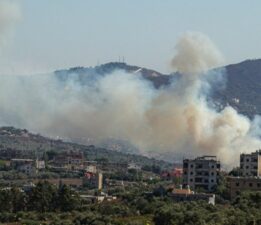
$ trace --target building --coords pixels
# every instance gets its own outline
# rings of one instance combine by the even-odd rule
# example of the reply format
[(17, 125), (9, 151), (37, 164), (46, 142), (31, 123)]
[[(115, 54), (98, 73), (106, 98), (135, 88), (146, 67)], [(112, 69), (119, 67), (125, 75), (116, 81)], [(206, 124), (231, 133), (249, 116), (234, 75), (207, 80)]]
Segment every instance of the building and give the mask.
[(181, 188), (183, 187), (182, 186), (178, 189), (179, 188), (174, 188), (170, 195), (170, 197), (174, 200), (178, 202), (185, 201), (206, 201), (210, 204), (215, 205), (215, 194), (199, 193), (195, 193), (195, 192), (190, 190), (189, 186), (188, 185), (186, 189)]
[(261, 150), (258, 150), (258, 151), (248, 154), (240, 154), (240, 167), (241, 175), (245, 177), (251, 176), (260, 177), (261, 177)]
[(70, 151), (69, 152), (65, 152), (61, 153), (56, 156), (55, 157), (53, 163), (55, 166), (62, 167), (69, 169), (83, 169), (84, 163), (84, 156), (82, 152), (78, 152)]
[(5, 148), (0, 146), (0, 158), (3, 159), (10, 160), (14, 158), (25, 159), (31, 158), (35, 158), (35, 151), (27, 150), (21, 150), (9, 148)]
[(14, 169), (20, 172), (22, 172), (30, 176), (31, 176), (35, 175), (37, 171), (36, 166), (35, 160), (29, 159), (11, 159), (10, 166)]
[(45, 169), (45, 161), (41, 160), (38, 160), (38, 159), (34, 162), (36, 163), (36, 167), (38, 170), (42, 170)]
[(96, 165), (87, 165), (85, 169), (86, 172), (93, 173), (97, 173), (97, 169)]
[(218, 184), (220, 172), (220, 163), (217, 159), (216, 156), (203, 156), (195, 159), (187, 159), (183, 160), (183, 185), (185, 186), (189, 185), (193, 190), (199, 189), (203, 189), (209, 191), (213, 191), (217, 184)]
[(173, 170), (169, 171), (163, 171), (160, 175), (161, 179), (165, 180), (169, 180), (182, 178), (183, 170), (183, 168), (174, 168)]
[(141, 170), (141, 166), (138, 165), (134, 163), (129, 163), (127, 169), (129, 170), (133, 169), (134, 170)]
[(228, 177), (227, 180), (229, 188), (230, 194), (230, 198), (232, 199), (234, 198), (243, 191), (261, 191), (261, 178), (255, 177)]
[(176, 178), (182, 178), (183, 173), (183, 169), (181, 168), (174, 168), (174, 170), (172, 172), (172, 176)]
[(95, 188), (99, 190), (102, 190), (103, 186), (103, 174), (101, 172), (93, 173), (89, 172), (85, 172), (83, 179), (83, 183), (85, 187), (91, 188)]

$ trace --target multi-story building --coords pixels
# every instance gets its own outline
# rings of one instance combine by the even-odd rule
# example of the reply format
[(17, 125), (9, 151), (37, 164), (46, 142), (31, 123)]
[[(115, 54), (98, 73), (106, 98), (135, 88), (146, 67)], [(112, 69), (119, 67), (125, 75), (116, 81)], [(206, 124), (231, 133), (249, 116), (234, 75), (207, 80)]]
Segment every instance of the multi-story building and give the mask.
[(261, 150), (258, 150), (258, 151), (248, 154), (240, 154), (240, 169), (242, 176), (246, 177), (251, 176), (261, 177)]
[(35, 175), (37, 171), (36, 169), (35, 160), (29, 159), (11, 159), (10, 166), (14, 169), (20, 172), (26, 173), (27, 175), (32, 176), (30, 175)]
[(231, 199), (235, 198), (237, 195), (244, 191), (261, 191), (261, 178), (255, 177), (227, 177), (227, 182), (229, 187), (230, 195)]
[(54, 157), (53, 164), (56, 166), (68, 168), (73, 169), (83, 169), (84, 160), (84, 156), (82, 152), (75, 152), (72, 151), (68, 152), (63, 152)]
[(200, 189), (202, 188), (208, 191), (212, 191), (218, 183), (219, 179), (220, 167), (220, 163), (217, 159), (216, 156), (201, 156), (203, 157), (198, 157), (194, 159), (187, 159), (183, 160), (183, 184), (184, 186), (188, 186), (195, 190), (196, 189)]

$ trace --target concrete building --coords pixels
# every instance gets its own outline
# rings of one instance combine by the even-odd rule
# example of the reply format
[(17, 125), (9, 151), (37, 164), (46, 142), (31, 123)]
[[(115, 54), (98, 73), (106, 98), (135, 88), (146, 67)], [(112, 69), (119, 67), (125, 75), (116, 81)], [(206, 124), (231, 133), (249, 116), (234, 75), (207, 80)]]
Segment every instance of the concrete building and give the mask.
[(37, 159), (35, 163), (36, 163), (36, 167), (38, 170), (42, 170), (45, 169), (45, 161), (43, 160), (39, 160)]
[(84, 156), (82, 152), (79, 152), (69, 151), (67, 152), (63, 152), (54, 157), (53, 164), (54, 166), (63, 167), (65, 168), (74, 170), (75, 169), (83, 169), (84, 160)]
[(30, 176), (35, 175), (37, 171), (36, 167), (35, 160), (29, 159), (11, 159), (10, 166), (14, 169), (20, 172), (22, 172)]
[(219, 179), (220, 169), (220, 163), (217, 159), (216, 156), (204, 156), (193, 159), (187, 159), (183, 160), (183, 184), (184, 186), (188, 186), (188, 185), (194, 190), (203, 188), (204, 189), (208, 191), (212, 191), (218, 183)]
[(245, 177), (252, 176), (257, 177), (261, 177), (261, 150), (258, 150), (258, 151), (248, 154), (240, 154), (240, 167), (241, 175)]
[(231, 199), (235, 198), (240, 192), (247, 191), (261, 191), (261, 178), (255, 177), (227, 177), (228, 187), (229, 185), (230, 197)]

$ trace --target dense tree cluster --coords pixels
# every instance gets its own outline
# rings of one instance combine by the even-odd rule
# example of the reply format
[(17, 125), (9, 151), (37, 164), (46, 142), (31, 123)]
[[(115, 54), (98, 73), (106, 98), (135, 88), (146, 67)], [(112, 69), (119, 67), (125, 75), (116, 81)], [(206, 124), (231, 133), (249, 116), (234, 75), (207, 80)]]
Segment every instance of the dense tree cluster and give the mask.
[(17, 188), (7, 189), (2, 189), (0, 192), (0, 212), (7, 212), (30, 211), (44, 212), (59, 211), (70, 211), (76, 209), (80, 206), (79, 203), (80, 203), (78, 195), (74, 192), (68, 187), (64, 185), (58, 188), (46, 182), (40, 182), (34, 187), (30, 191), (24, 192)]
[(7, 222), (19, 222), (30, 225), (35, 224), (64, 225), (142, 225), (207, 225), (257, 225), (261, 224), (261, 192), (245, 192), (232, 201), (220, 203), (214, 206), (202, 201), (196, 202), (175, 202), (167, 195), (159, 195), (153, 194), (147, 195), (145, 191), (138, 188), (115, 190), (121, 196), (117, 201), (111, 202), (93, 203), (80, 199), (78, 195), (65, 185), (58, 188), (45, 182), (39, 184), (31, 190), (27, 192), (22, 192), (16, 188), (0, 190), (0, 221), (4, 223)]

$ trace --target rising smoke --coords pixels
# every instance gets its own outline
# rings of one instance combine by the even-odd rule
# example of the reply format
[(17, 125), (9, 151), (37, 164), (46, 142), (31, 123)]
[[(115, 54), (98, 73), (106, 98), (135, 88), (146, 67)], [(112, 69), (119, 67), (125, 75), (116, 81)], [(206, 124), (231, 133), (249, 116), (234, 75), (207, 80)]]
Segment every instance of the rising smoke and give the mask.
[(130, 74), (123, 71), (118, 71), (102, 76), (98, 76), (83, 84), (71, 76), (65, 81), (61, 81), (55, 74), (28, 76), (0, 76), (0, 125), (10, 125), (31, 130), (52, 137), (58, 136), (64, 138), (85, 143), (99, 143), (108, 138), (127, 140), (144, 153), (153, 152), (171, 152), (185, 155), (212, 154), (216, 155), (227, 164), (235, 163), (240, 152), (254, 151), (261, 146), (260, 137), (260, 121), (257, 117), (253, 122), (239, 114), (231, 107), (226, 107), (221, 111), (217, 111), (207, 103), (207, 94), (210, 90), (214, 80), (222, 80), (222, 71), (212, 74), (207, 71), (223, 62), (222, 56), (210, 40), (202, 34), (194, 33), (186, 33), (180, 39), (176, 47), (176, 54), (172, 61), (173, 68), (184, 75), (166, 88), (155, 89), (150, 82), (138, 75)]
[(21, 16), (20, 10), (18, 5), (14, 2), (11, 0), (0, 0), (0, 51), (2, 47), (6, 45), (11, 28), (20, 20)]

